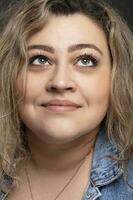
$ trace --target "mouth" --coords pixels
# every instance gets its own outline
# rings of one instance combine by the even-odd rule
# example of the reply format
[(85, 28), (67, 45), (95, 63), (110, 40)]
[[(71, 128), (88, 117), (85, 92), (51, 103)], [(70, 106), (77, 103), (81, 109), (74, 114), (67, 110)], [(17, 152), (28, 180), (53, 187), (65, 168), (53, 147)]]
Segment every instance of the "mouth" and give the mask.
[(74, 102), (67, 100), (55, 99), (53, 99), (49, 101), (42, 104), (42, 105), (47, 111), (56, 112), (66, 112), (75, 111), (79, 108), (81, 107), (81, 106)]
[(53, 105), (51, 106), (44, 106), (46, 109), (47, 110), (55, 112), (68, 112), (77, 110), (77, 107), (71, 106), (56, 106), (58, 105), (54, 106)]

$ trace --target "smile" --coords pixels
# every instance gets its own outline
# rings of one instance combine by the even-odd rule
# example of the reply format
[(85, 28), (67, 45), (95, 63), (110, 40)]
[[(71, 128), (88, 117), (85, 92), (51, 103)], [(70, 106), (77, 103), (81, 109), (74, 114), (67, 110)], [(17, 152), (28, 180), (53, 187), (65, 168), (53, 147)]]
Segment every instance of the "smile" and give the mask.
[(67, 112), (74, 111), (78, 109), (78, 107), (74, 106), (68, 106), (54, 105), (47, 105), (49, 106), (44, 106), (45, 109), (49, 111), (58, 112)]
[(49, 101), (42, 104), (42, 105), (47, 111), (58, 112), (68, 112), (75, 111), (79, 108), (81, 107), (81, 106), (74, 102), (69, 100), (53, 99)]

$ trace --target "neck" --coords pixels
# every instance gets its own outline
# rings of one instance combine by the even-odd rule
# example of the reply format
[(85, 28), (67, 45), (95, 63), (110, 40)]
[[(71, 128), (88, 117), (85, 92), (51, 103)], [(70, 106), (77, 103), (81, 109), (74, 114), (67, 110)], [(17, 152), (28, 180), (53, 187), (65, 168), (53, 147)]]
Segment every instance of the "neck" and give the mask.
[(31, 163), (34, 168), (39, 171), (51, 172), (64, 171), (70, 170), (74, 168), (78, 165), (87, 157), (89, 158), (87, 159), (91, 159), (92, 154), (98, 129), (96, 129), (90, 133), (83, 136), (69, 143), (63, 144), (48, 144), (37, 138), (35, 136), (33, 133), (28, 133), (29, 137), (29, 145), (31, 153)]

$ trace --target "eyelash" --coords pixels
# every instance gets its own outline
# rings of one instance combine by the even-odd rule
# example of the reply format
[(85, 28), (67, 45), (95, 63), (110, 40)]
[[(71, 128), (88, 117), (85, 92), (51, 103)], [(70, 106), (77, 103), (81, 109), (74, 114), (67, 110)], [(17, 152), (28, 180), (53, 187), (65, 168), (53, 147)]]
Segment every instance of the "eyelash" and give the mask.
[[(82, 60), (83, 62), (83, 58), (85, 60), (89, 60), (89, 63), (91, 60), (92, 64), (91, 66), (86, 65), (86, 66), (84, 65), (85, 68), (94, 68), (99, 64), (99, 60), (96, 58), (94, 57), (96, 56), (89, 54), (86, 53), (82, 54), (75, 59), (74, 61), (74, 65), (78, 65), (77, 63)], [(44, 59), (44, 61), (49, 63), (49, 65), (52, 65), (52, 62), (47, 56), (39, 54), (34, 56), (33, 56), (29, 58), (29, 65), (33, 66), (37, 66), (40, 64), (33, 64), (33, 62), (37, 59)], [(81, 68), (83, 68), (83, 66), (78, 66)], [(46, 64), (41, 64), (44, 65)]]
[(29, 65), (36, 65), (32, 63), (37, 59), (42, 58), (46, 61), (50, 63), (48, 64), (52, 64), (50, 60), (47, 56), (39, 54), (34, 56), (33, 56), (29, 58)]
[[(92, 66), (88, 66), (88, 68), (93, 68), (97, 66), (99, 62), (100, 61), (96, 58), (95, 57), (94, 55), (88, 54), (84, 53), (86, 54), (83, 54), (76, 58), (76, 63), (75, 64), (77, 64), (77, 62), (78, 62), (84, 59), (87, 60), (91, 61), (93, 63)], [(86, 66), (87, 68), (87, 65)]]

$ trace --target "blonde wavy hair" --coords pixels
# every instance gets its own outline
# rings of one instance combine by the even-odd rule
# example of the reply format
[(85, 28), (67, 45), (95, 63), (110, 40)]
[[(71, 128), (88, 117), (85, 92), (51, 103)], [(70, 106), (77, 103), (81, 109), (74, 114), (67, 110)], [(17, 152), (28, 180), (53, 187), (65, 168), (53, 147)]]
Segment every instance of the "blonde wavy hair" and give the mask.
[(11, 177), (15, 175), (15, 169), (23, 159), (25, 159), (29, 152), (23, 123), (22, 123), (17, 110), (17, 104), (23, 99), (24, 95), (23, 93), (18, 101), (17, 95), (18, 91), (15, 88), (15, 84), (18, 74), (21, 73), (24, 87), (26, 83), (26, 72), (28, 63), (27, 54), (27, 41), (29, 37), (39, 31), (47, 22), (48, 17), (51, 15), (68, 15), (78, 13), (84, 14), (90, 18), (104, 31), (106, 35), (112, 63), (112, 75), (110, 97), (110, 102), (108, 110), (104, 120), (106, 127), (108, 137), (111, 141), (115, 142), (120, 152), (120, 157), (117, 159), (123, 161), (129, 161), (133, 155), (133, 35), (124, 21), (117, 12), (103, 1), (91, 0), (32, 0), (22, 1), (22, 0), (12, 8), (12, 14), (10, 14), (10, 18), (1, 35), (0, 40), (0, 171), (1, 189), (3, 186), (3, 180), (5, 174)]

